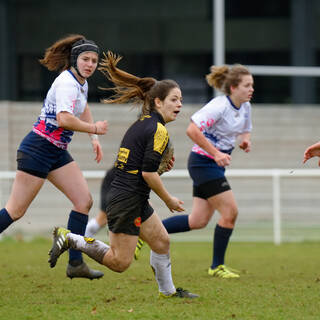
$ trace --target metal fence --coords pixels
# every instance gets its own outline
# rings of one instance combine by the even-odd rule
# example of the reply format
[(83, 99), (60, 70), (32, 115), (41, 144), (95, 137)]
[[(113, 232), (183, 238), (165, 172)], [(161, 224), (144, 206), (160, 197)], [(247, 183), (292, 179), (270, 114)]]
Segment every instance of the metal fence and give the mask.
[[(229, 169), (226, 174), (233, 188), (239, 207), (239, 216), (233, 237), (233, 241), (265, 241), (277, 244), (286, 241), (320, 241), (319, 193), (320, 187), (320, 170), (314, 169)], [(6, 231), (7, 235), (21, 234), (30, 236), (50, 234), (50, 229), (55, 225), (66, 225), (70, 204), (64, 196), (47, 182), (34, 201), (25, 216)], [(186, 170), (173, 170), (163, 175), (164, 181), (169, 191), (185, 201), (186, 212), (190, 214), (192, 206), (192, 183)], [(173, 240), (182, 241), (211, 241), (214, 225), (220, 215), (216, 214), (208, 226), (204, 229), (179, 234), (171, 235)], [(91, 211), (90, 216), (95, 216), (99, 205), (99, 191), (101, 179), (104, 177), (105, 171), (95, 171), (91, 170), (83, 172), (87, 180), (95, 202), (94, 207)], [(9, 171), (0, 171), (0, 202), (3, 207), (10, 191), (15, 172)], [(172, 215), (158, 197), (152, 193), (151, 201), (156, 211), (162, 219)], [(105, 233), (101, 233), (101, 237), (105, 237)]]

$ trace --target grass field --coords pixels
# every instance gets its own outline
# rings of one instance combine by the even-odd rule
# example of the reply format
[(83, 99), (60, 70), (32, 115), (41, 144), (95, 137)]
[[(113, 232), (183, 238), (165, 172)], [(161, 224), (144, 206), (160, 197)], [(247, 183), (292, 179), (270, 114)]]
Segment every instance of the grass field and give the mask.
[(201, 295), (199, 299), (188, 300), (184, 299), (157, 299), (157, 286), (149, 265), (149, 251), (147, 247), (143, 249), (141, 259), (133, 263), (129, 270), (122, 274), (118, 274), (98, 265), (86, 257), (86, 261), (93, 267), (104, 269), (105, 275), (103, 279), (92, 281), (81, 279), (66, 279), (65, 274), (67, 254), (62, 255), (54, 269), (50, 269), (47, 262), (47, 252), (51, 245), (51, 240), (39, 238), (28, 242), (5, 238), (0, 243), (0, 319), (12, 320), (31, 319), (140, 319), (288, 319), (320, 319), (320, 266), (319, 243), (290, 243), (279, 246), (263, 243), (245, 243), (231, 242), (227, 258), (228, 265), (241, 271), (241, 279), (225, 280), (208, 277), (206, 271), (211, 259), (211, 244), (207, 242), (172, 242), (171, 251), (174, 282), (177, 287), (181, 286)]

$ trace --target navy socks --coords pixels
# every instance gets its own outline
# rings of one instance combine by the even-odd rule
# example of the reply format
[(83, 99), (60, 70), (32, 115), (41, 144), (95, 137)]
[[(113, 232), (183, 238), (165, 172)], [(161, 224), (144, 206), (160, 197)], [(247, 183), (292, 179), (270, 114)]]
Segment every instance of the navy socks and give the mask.
[[(68, 223), (68, 229), (73, 233), (84, 236), (88, 219), (88, 215), (83, 214), (72, 210), (70, 213)], [(69, 249), (69, 262), (72, 266), (76, 266), (81, 264), (83, 262), (82, 253), (82, 252), (77, 250), (71, 249)]]
[(9, 215), (6, 209), (4, 207), (0, 212), (0, 233), (1, 233), (11, 225), (14, 221)]
[(217, 267), (219, 265), (223, 265), (224, 263), (224, 259), (229, 240), (232, 233), (233, 229), (227, 228), (222, 227), (217, 224), (215, 230), (214, 236), (213, 255), (213, 260), (211, 268), (213, 269)]
[(190, 231), (190, 229), (188, 219), (188, 215), (176, 215), (178, 216), (173, 216), (162, 221), (163, 224), (169, 234), (172, 233), (176, 233)]

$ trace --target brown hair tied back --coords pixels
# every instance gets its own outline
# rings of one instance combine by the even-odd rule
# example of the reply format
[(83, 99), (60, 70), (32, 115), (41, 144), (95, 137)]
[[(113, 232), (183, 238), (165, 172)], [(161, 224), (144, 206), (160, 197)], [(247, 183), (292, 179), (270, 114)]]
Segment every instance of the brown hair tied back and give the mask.
[(217, 89), (222, 89), (228, 73), (229, 69), (227, 66), (223, 66), (219, 67), (215, 66), (211, 66), (210, 69), (210, 74), (206, 75), (206, 79), (209, 85)]
[(210, 86), (219, 90), (228, 95), (232, 94), (230, 89), (232, 85), (232, 87), (237, 87), (241, 81), (243, 75), (249, 75), (251, 74), (248, 69), (244, 66), (240, 64), (236, 64), (231, 67), (225, 66), (211, 66), (210, 70), (210, 74), (206, 75), (206, 80)]
[(112, 82), (115, 86), (111, 88), (99, 88), (103, 90), (110, 90), (114, 92), (114, 95), (107, 99), (103, 99), (102, 102), (110, 104), (113, 103), (125, 103), (127, 102), (142, 103), (142, 107), (141, 114), (146, 115), (155, 109), (154, 99), (158, 97), (162, 102), (173, 87), (179, 87), (177, 83), (172, 80), (167, 80), (157, 81), (156, 79), (149, 77), (140, 78), (117, 68), (117, 64), (123, 58), (109, 51), (108, 50), (107, 54), (103, 53), (104, 56), (101, 61), (98, 69), (103, 73), (106, 78)]
[(103, 90), (109, 90), (114, 91), (115, 94), (109, 99), (103, 99), (102, 102), (107, 103), (115, 103), (138, 102), (145, 101), (146, 97), (146, 93), (157, 81), (153, 78), (140, 78), (117, 68), (117, 64), (123, 58), (120, 56), (118, 56), (110, 51), (108, 51), (107, 54), (103, 53), (103, 57), (100, 62), (98, 70), (100, 70), (108, 80), (110, 80), (115, 86), (112, 88), (100, 88)]
[(46, 49), (45, 53), (44, 58), (38, 61), (50, 71), (61, 71), (69, 69), (71, 66), (70, 61), (70, 57), (72, 45), (76, 42), (86, 38), (82, 35), (78, 34), (71, 34), (57, 41), (52, 45)]

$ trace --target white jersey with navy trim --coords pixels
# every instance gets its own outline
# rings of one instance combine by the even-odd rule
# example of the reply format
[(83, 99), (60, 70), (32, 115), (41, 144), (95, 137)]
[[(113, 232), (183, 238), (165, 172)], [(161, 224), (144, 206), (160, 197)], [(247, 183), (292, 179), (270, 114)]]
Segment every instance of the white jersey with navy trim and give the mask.
[(54, 81), (51, 86), (44, 101), (42, 109), (37, 121), (32, 128), (34, 132), (42, 136), (59, 148), (66, 149), (68, 144), (71, 140), (74, 131), (64, 129), (58, 126), (56, 115), (60, 112), (65, 111), (70, 113), (79, 118), (84, 111), (87, 104), (88, 88), (87, 80), (83, 85), (79, 83), (73, 74), (68, 70), (61, 73)]
[[(251, 104), (248, 102), (241, 104), (240, 108), (236, 108), (225, 94), (224, 96), (219, 96), (213, 99), (198, 111), (192, 115), (191, 119), (197, 126), (209, 141), (218, 149), (224, 151), (228, 151), (234, 148), (237, 136), (246, 132), (251, 132), (252, 128), (251, 115)], [(199, 154), (207, 156), (211, 158), (213, 157), (196, 144), (194, 144), (192, 151)]]

